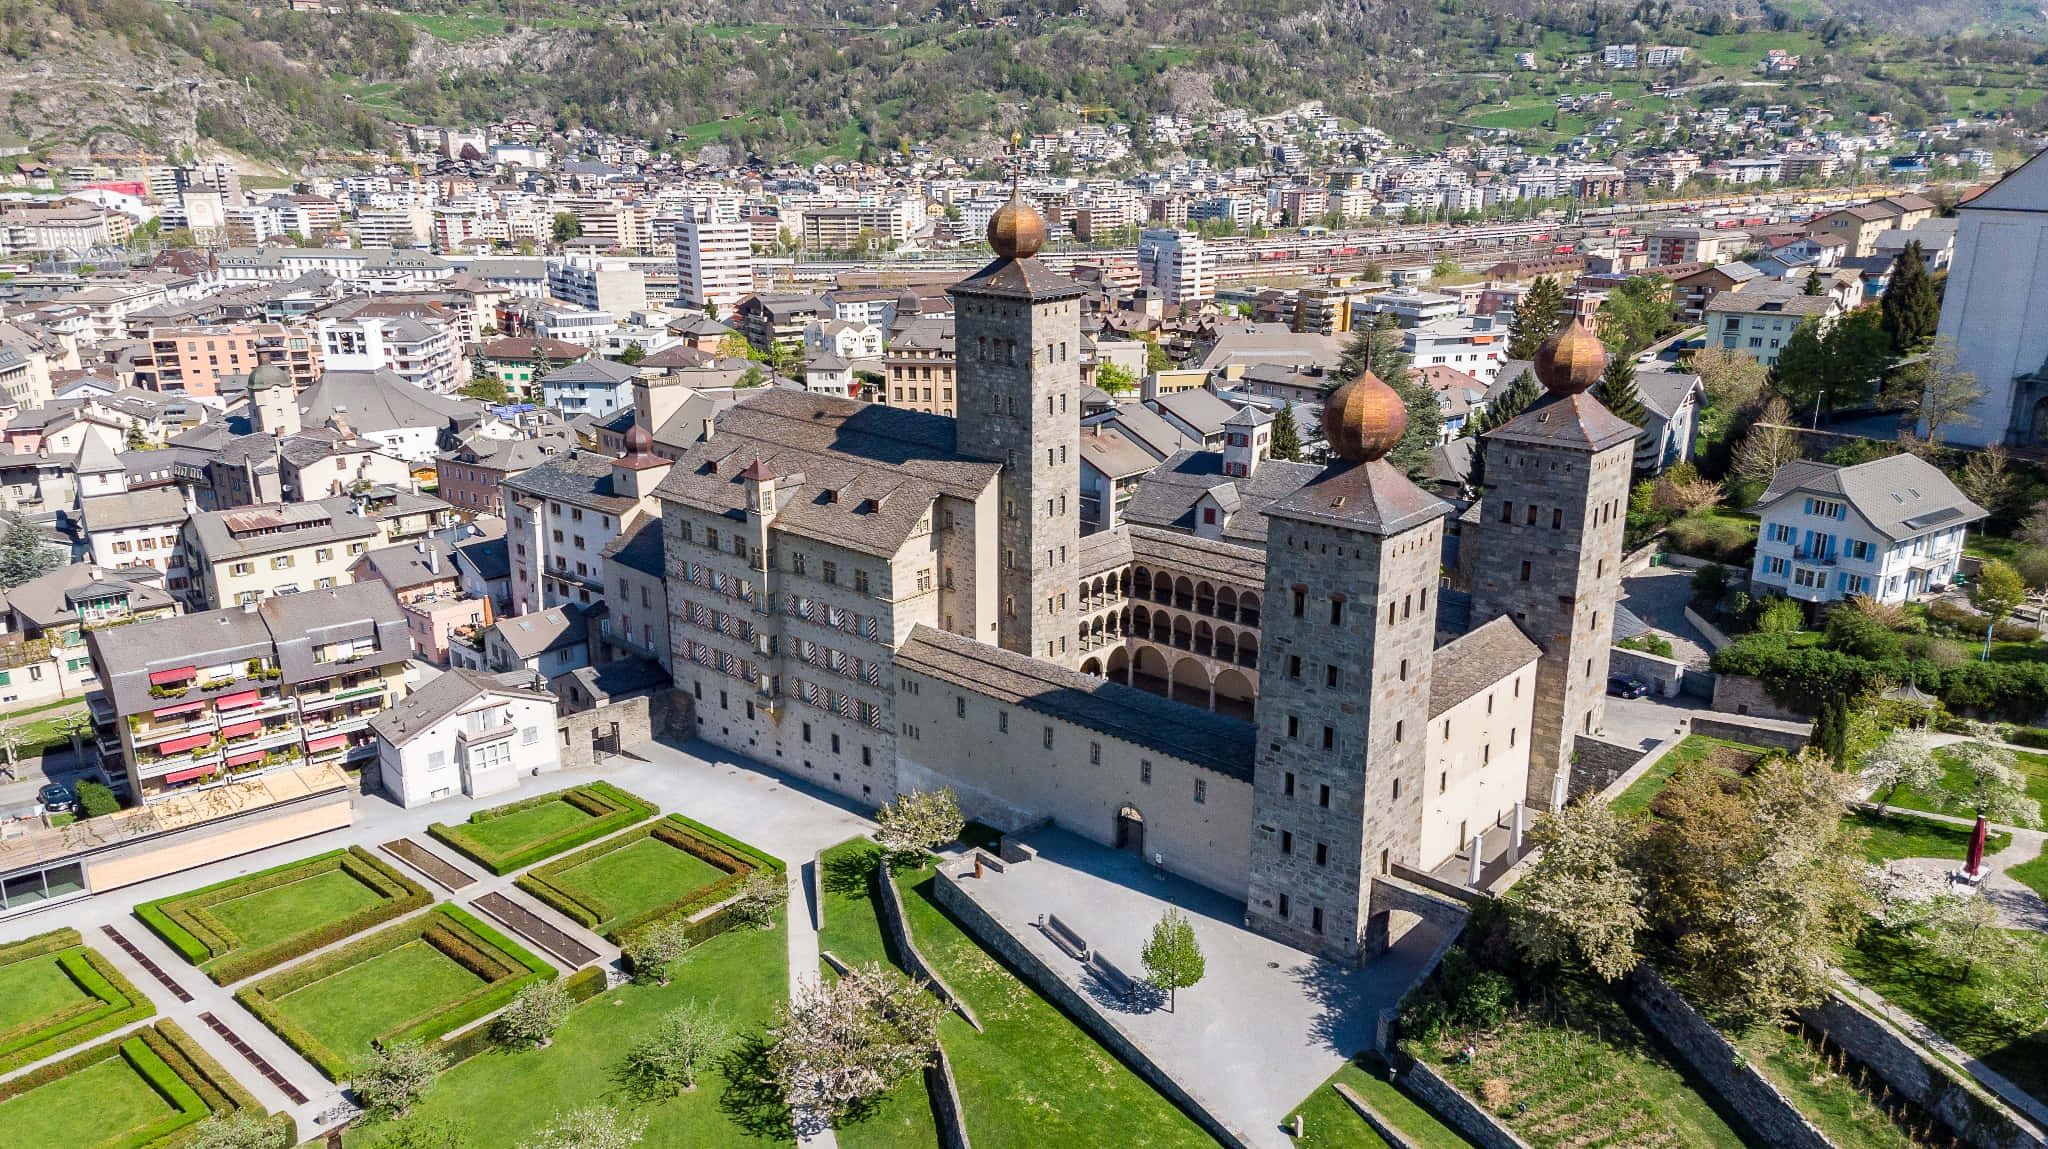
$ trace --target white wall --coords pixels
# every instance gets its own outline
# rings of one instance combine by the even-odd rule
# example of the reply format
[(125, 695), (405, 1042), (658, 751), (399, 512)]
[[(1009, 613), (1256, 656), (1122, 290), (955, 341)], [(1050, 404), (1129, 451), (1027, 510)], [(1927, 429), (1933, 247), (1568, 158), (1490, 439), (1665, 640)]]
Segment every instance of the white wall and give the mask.
[[(488, 695), (489, 700), (509, 704), (514, 731), (507, 740), (512, 750), (507, 764), (471, 775), (464, 767), (462, 742), (456, 737), (464, 722), (460, 712), (447, 716), (400, 747), (379, 738), (380, 785), (400, 806), (410, 807), (457, 796), (482, 797), (516, 788), (522, 778), (531, 777), (535, 769), (546, 774), (561, 769), (554, 702), (506, 695)], [(480, 698), (461, 710), (477, 709), (486, 703)]]

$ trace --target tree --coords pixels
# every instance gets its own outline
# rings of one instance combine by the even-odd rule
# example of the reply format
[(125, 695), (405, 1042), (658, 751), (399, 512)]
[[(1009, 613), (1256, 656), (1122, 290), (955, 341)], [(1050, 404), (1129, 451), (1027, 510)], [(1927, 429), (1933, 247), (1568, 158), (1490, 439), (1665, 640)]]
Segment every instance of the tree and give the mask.
[(649, 1036), (634, 1046), (628, 1054), (622, 1073), (638, 1092), (650, 1097), (671, 1097), (680, 1092), (695, 1091), (699, 1066), (718, 1057), (731, 1043), (732, 1031), (725, 1021), (694, 998), (664, 1016)]
[(1509, 357), (1518, 360), (1532, 360), (1542, 344), (1565, 323), (1565, 295), (1558, 280), (1550, 276), (1538, 276), (1516, 306), (1514, 319), (1510, 329)]
[(1748, 408), (1761, 398), (1768, 383), (1768, 368), (1755, 358), (1736, 350), (1717, 346), (1703, 349), (1692, 355), (1690, 369), (1702, 379), (1709, 407), (1737, 411)]
[(806, 985), (780, 1006), (769, 1029), (768, 1067), (789, 1105), (830, 1122), (887, 1092), (924, 1066), (938, 1048), (937, 1026), (949, 1008), (911, 978), (875, 962), (856, 966), (832, 983)]
[(1933, 283), (1926, 270), (1924, 252), (1919, 240), (1909, 242), (1895, 259), (1886, 289), (1880, 300), (1884, 331), (1890, 337), (1894, 352), (1904, 355), (1914, 351), (1935, 334), (1939, 322), (1940, 302)]
[(501, 405), (509, 401), (509, 396), (503, 381), (494, 376), (480, 375), (473, 377), (459, 389), (459, 395), (480, 400), (488, 404)]
[(1637, 940), (1646, 926), (1643, 881), (1627, 864), (1642, 834), (1640, 821), (1623, 818), (1602, 802), (1578, 802), (1541, 817), (1531, 832), (1531, 842), (1543, 851), (1510, 902), (1510, 935), (1519, 951), (1539, 966), (1583, 962), (1608, 982), (1625, 976), (1641, 961)]
[(875, 816), (877, 827), (875, 837), (894, 858), (921, 860), (923, 854), (958, 838), (965, 825), (955, 794), (949, 787), (933, 791), (915, 791), (897, 796), (878, 810)]
[(1110, 395), (1115, 396), (1131, 392), (1137, 388), (1139, 380), (1135, 373), (1114, 362), (1103, 362), (1098, 367), (1095, 374), (1095, 385)]
[(1810, 318), (1801, 321), (1786, 339), (1772, 372), (1775, 391), (1803, 414), (1815, 410), (1827, 389), (1829, 367), (1824, 333), (1819, 323)]
[(551, 1043), (553, 1035), (567, 1019), (575, 1004), (558, 981), (551, 980), (530, 985), (522, 989), (496, 1020), (495, 1027), (500, 1040), (515, 1046), (544, 1048)]
[(287, 1149), (293, 1143), (290, 1131), (281, 1124), (273, 1124), (246, 1110), (237, 1110), (229, 1114), (215, 1114), (199, 1126), (186, 1145), (188, 1149)]
[(2018, 572), (2009, 564), (1993, 558), (1983, 563), (1977, 580), (1970, 588), (1971, 598), (1977, 609), (1988, 617), (1985, 658), (1987, 659), (1993, 630), (1998, 622), (2008, 617), (2026, 598), (2026, 585)]
[(402, 1117), (432, 1086), (446, 1060), (443, 1054), (416, 1040), (399, 1042), (372, 1050), (363, 1060), (353, 1081), (354, 1092), (363, 1108), (372, 1113)]
[(763, 358), (760, 352), (743, 336), (736, 332), (732, 332), (720, 337), (713, 353), (719, 358), (744, 359), (759, 361)]
[(1156, 334), (1149, 332), (1142, 332), (1138, 337), (1147, 344), (1147, 371), (1152, 374), (1172, 368), (1172, 362), (1166, 351), (1160, 346)]
[(761, 929), (773, 929), (775, 922), (775, 914), (788, 900), (788, 885), (779, 874), (768, 870), (755, 870), (742, 880), (735, 894), (731, 910), (738, 922), (752, 924)]
[(1169, 992), (1169, 1011), (1173, 1013), (1178, 989), (1192, 987), (1204, 977), (1206, 964), (1199, 942), (1186, 915), (1176, 908), (1169, 908), (1155, 925), (1149, 938), (1141, 950), (1140, 958), (1150, 983)]
[(1960, 795), (1945, 787), (1930, 791), (1944, 806), (1984, 817), (1989, 822), (2026, 827), (2038, 826), (2041, 820), (2040, 804), (2026, 793), (2026, 778), (2016, 771), (2012, 752), (1985, 742), (1969, 742), (1950, 748), (1951, 760), (1961, 767), (1967, 777), (1967, 790)]
[(1532, 406), (1541, 395), (1533, 370), (1523, 370), (1485, 411), (1482, 420), (1474, 420), (1477, 434), (1509, 422)]
[(1920, 429), (1929, 442), (1939, 442), (1945, 429), (1967, 416), (1971, 409), (1988, 393), (1975, 374), (1960, 367), (1954, 337), (1942, 335), (1936, 337), (1921, 360), (1898, 373), (1888, 396), (1895, 404), (1917, 411)]
[(104, 784), (96, 781), (84, 780), (75, 785), (80, 818), (91, 818), (113, 813), (120, 809), (120, 802), (112, 790)]
[(2007, 469), (2011, 457), (2001, 444), (1992, 443), (1969, 455), (1956, 481), (1966, 495), (1996, 517), (2002, 516), (2009, 506), (2016, 488), (2016, 477)]
[(764, 386), (768, 380), (768, 376), (759, 365), (753, 365), (746, 368), (735, 381), (734, 386), (738, 388), (752, 388)]
[(4, 532), (0, 532), (0, 588), (11, 589), (65, 565), (65, 560), (45, 543), (40, 529), (17, 510), (6, 513)]
[(1369, 326), (1357, 329), (1342, 351), (1333, 378), (1333, 387), (1347, 383), (1370, 371), (1384, 382), (1398, 390), (1410, 374), (1411, 358), (1403, 348), (1403, 338), (1392, 315), (1382, 313)]
[(1626, 355), (1610, 355), (1601, 379), (1595, 390), (1595, 396), (1609, 411), (1628, 424), (1641, 429), (1647, 424), (1648, 414), (1635, 383), (1636, 369), (1633, 357)]
[(1441, 441), (1442, 413), (1436, 393), (1418, 377), (1404, 368), (1400, 382), (1390, 384), (1402, 400), (1407, 416), (1407, 424), (1401, 439), (1387, 455), (1386, 462), (1415, 478), (1430, 466), (1434, 449)]
[(1788, 425), (1791, 418), (1790, 409), (1782, 397), (1773, 397), (1765, 406), (1761, 414), (1735, 451), (1732, 468), (1739, 477), (1758, 482), (1768, 482), (1782, 466), (1800, 457), (1796, 432)]
[(575, 215), (569, 212), (560, 212), (553, 217), (552, 231), (555, 242), (563, 244), (582, 235), (580, 223)]
[(149, 443), (139, 417), (132, 418), (125, 437), (125, 449), (133, 451), (148, 449)]
[(676, 920), (655, 923), (634, 932), (628, 939), (624, 950), (627, 966), (635, 981), (644, 984), (652, 982), (665, 986), (669, 984), (671, 966), (686, 953), (690, 945), (687, 921)]
[(1802, 294), (1809, 296), (1819, 296), (1826, 293), (1826, 286), (1818, 266), (1809, 271), (1802, 288)]
[(1967, 985), (1977, 965), (1997, 952), (2004, 940), (1998, 929), (1998, 908), (1979, 892), (1935, 897), (1921, 920), (1920, 931), (1913, 936), (1920, 945), (1941, 960), (1961, 967), (1960, 980)]
[(555, 1114), (548, 1124), (521, 1142), (520, 1149), (625, 1149), (640, 1144), (644, 1136), (647, 1122), (644, 1118), (622, 1116), (607, 1106), (598, 1104)]
[(1292, 405), (1288, 402), (1275, 417), (1272, 430), (1271, 454), (1273, 458), (1285, 461), (1300, 461), (1302, 453), (1299, 432)]
[(643, 361), (647, 356), (645, 348), (637, 342), (628, 344), (618, 357), (618, 362), (627, 365), (636, 365)]
[(1633, 356), (1677, 328), (1677, 311), (1670, 281), (1660, 275), (1631, 276), (1609, 293), (1598, 314), (1599, 332), (1612, 353)]

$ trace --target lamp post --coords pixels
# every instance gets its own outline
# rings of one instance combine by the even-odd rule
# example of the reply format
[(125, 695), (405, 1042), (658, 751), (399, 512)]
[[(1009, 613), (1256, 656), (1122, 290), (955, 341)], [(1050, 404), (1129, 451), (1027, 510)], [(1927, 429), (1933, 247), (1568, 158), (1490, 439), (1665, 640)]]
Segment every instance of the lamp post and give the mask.
[(1814, 407), (1814, 411), (1810, 426), (1810, 430), (1817, 430), (1817, 420), (1821, 402), (1827, 392), (1824, 388), (1817, 393)]

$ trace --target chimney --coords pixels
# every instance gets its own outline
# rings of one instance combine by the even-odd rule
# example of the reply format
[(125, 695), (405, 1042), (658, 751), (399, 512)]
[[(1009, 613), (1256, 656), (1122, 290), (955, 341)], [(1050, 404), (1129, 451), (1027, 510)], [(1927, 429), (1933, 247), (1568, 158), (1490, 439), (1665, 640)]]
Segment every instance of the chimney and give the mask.
[(431, 547), (426, 549), (426, 564), (430, 573), (439, 574), (438, 557), (438, 548)]

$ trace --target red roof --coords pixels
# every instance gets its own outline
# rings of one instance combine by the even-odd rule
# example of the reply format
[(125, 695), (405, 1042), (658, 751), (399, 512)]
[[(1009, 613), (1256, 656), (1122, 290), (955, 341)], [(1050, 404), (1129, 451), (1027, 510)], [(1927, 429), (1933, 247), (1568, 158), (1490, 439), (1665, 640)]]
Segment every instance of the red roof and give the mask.
[(163, 781), (168, 784), (173, 784), (194, 779), (213, 773), (219, 768), (215, 765), (208, 765), (180, 771), (174, 772), (164, 777)]
[(149, 676), (150, 685), (159, 685), (188, 680), (197, 676), (197, 666), (185, 666), (177, 669), (153, 672)]

